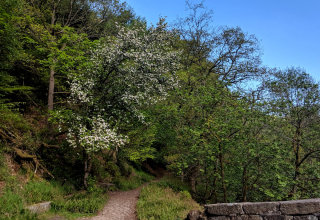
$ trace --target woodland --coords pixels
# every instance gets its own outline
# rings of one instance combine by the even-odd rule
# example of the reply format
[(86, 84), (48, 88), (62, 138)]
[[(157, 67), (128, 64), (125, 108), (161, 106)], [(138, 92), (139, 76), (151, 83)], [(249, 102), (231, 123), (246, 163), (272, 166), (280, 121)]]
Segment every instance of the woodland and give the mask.
[(279, 69), (262, 65), (260, 43), (255, 36), (244, 32), (241, 28), (220, 26), (213, 22), (212, 13), (201, 5), (187, 1), (189, 11), (186, 17), (177, 19), (174, 24), (167, 24), (165, 18), (159, 18), (158, 25), (149, 25), (142, 15), (136, 15), (131, 7), (124, 2), (116, 0), (0, 0), (0, 181), (6, 184), (0, 188), (2, 195), (14, 193), (13, 178), (7, 171), (6, 160), (12, 159), (19, 173), (29, 181), (45, 181), (86, 191), (94, 190), (100, 183), (112, 185), (119, 183), (119, 179), (129, 177), (134, 169), (142, 170), (149, 166), (163, 168), (188, 186), (192, 198), (200, 203), (289, 200), (320, 197), (320, 94), (319, 85), (304, 69), (296, 67)]

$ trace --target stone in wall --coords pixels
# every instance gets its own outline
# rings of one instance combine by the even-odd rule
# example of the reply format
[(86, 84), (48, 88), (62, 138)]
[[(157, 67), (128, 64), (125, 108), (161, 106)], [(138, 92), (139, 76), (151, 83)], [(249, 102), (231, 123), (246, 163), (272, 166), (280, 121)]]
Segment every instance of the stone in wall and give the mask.
[(243, 205), (242, 206), (245, 214), (255, 214), (272, 215), (277, 215), (281, 214), (280, 211), (280, 203), (278, 202), (258, 202), (254, 203), (243, 203)]
[(242, 209), (242, 205), (239, 203), (223, 203), (219, 204), (215, 204), (205, 205), (205, 212), (209, 214), (209, 215), (224, 216), (228, 216), (233, 214), (238, 215), (244, 214)]
[[(286, 218), (286, 217), (288, 217), (283, 215), (277, 214), (279, 215), (264, 215), (263, 218), (265, 220), (291, 220)], [(293, 219), (294, 218), (290, 219), (293, 220)]]
[(313, 215), (305, 215), (303, 216), (294, 216), (294, 220), (318, 220), (318, 217), (317, 217)]
[(241, 220), (263, 220), (263, 218), (261, 216), (257, 215), (242, 215), (240, 216), (239, 216)]
[(205, 205), (205, 213), (197, 213), (193, 215), (188, 215), (188, 220), (253, 220), (320, 220), (320, 199), (310, 199), (306, 200), (285, 201), (277, 202), (268, 202), (246, 203), (225, 203), (217, 204)]
[(208, 220), (231, 220), (229, 216), (214, 216), (212, 217), (208, 217)]
[(297, 200), (280, 202), (280, 210), (283, 214), (288, 215), (294, 215), (311, 214), (315, 213), (320, 212), (320, 199), (309, 199), (307, 200)]

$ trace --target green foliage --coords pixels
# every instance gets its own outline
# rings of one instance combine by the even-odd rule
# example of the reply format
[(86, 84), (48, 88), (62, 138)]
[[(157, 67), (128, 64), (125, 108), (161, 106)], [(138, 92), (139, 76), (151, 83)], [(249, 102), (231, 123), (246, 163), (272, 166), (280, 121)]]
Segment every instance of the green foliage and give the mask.
[(164, 188), (170, 188), (175, 192), (182, 192), (182, 193), (190, 195), (189, 193), (185, 193), (189, 191), (190, 191), (190, 187), (185, 183), (182, 182), (176, 178), (168, 176), (165, 176), (155, 183), (158, 186)]
[(126, 158), (135, 163), (139, 163), (147, 160), (148, 159), (154, 159), (155, 157), (156, 149), (152, 146), (155, 140), (155, 137), (156, 127), (154, 126), (143, 124), (139, 126), (139, 124), (138, 123), (134, 123), (135, 127), (131, 126), (129, 131), (127, 135), (130, 141), (129, 142), (128, 146), (124, 149), (123, 149), (121, 153), (123, 153)]
[(190, 194), (186, 191), (178, 192), (174, 192), (170, 187), (161, 186), (157, 183), (152, 183), (142, 189), (137, 205), (137, 211), (138, 219), (143, 220), (152, 219), (156, 220), (167, 219), (169, 220), (184, 219), (189, 211), (199, 209), (200, 211), (200, 206), (192, 200)]
[(21, 8), (21, 1), (17, 0), (5, 0), (0, 2), (0, 38), (1, 42), (0, 49), (0, 62), (1, 66), (0, 73), (0, 86), (3, 86), (3, 82), (9, 82), (13, 80), (9, 75), (1, 75), (5, 74), (4, 70), (8, 70), (12, 64), (13, 61), (16, 60), (16, 56), (18, 56), (18, 52), (20, 48), (21, 44), (18, 37), (19, 33), (17, 28), (14, 23), (19, 19), (17, 17)]

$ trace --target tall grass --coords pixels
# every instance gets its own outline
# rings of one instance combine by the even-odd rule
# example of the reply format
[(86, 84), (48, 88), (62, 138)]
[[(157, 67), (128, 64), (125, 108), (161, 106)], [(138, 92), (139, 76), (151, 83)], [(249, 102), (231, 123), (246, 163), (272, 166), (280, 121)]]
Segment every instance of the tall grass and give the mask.
[(23, 190), (23, 194), (25, 203), (28, 204), (38, 203), (44, 201), (50, 201), (61, 198), (67, 193), (64, 187), (55, 182), (40, 181), (36, 181), (32, 180), (34, 181), (29, 181), (26, 185)]
[(169, 220), (185, 219), (189, 211), (192, 210), (201, 209), (199, 205), (194, 201), (193, 201), (189, 192), (185, 190), (186, 186), (177, 180), (169, 179), (163, 179), (158, 182), (152, 183), (142, 189), (138, 202), (137, 207), (138, 220), (160, 220), (164, 219)]
[(57, 200), (52, 203), (52, 209), (56, 212), (67, 212), (71, 213), (88, 214), (93, 214), (97, 212), (101, 209), (102, 209), (107, 200), (107, 198), (106, 193), (100, 192), (94, 192), (90, 193), (86, 192), (87, 193), (78, 193), (67, 199), (61, 199)]

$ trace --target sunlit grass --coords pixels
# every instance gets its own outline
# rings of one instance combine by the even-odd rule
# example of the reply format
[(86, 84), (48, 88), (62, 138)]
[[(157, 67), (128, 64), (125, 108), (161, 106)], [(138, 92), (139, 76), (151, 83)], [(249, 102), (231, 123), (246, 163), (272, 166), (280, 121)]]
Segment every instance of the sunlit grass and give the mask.
[[(187, 215), (190, 210), (194, 210), (201, 209), (199, 205), (194, 201), (193, 201), (189, 192), (185, 190), (175, 192), (169, 185), (174, 186), (175, 190), (179, 188), (176, 184), (167, 180), (161, 180), (161, 181), (153, 183), (143, 188), (141, 192), (137, 206), (137, 212), (139, 220), (160, 220), (164, 219), (169, 220), (185, 219)], [(179, 185), (184, 185), (180, 183)]]

